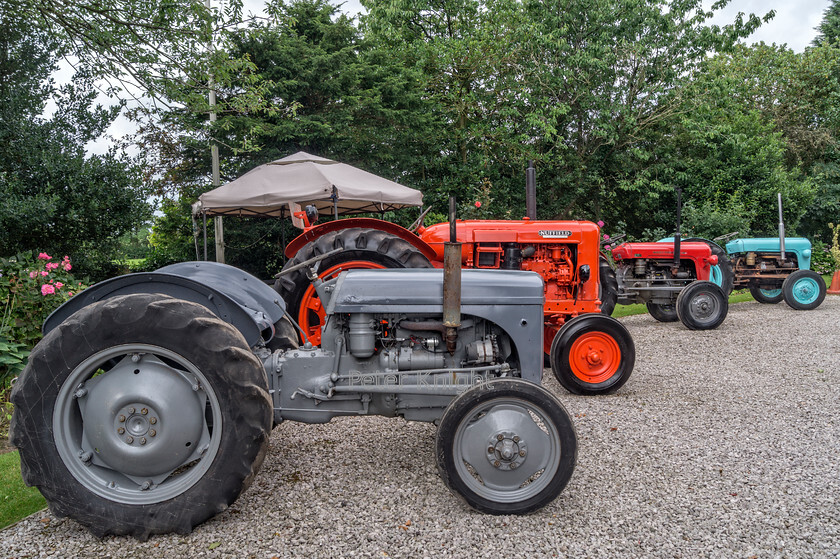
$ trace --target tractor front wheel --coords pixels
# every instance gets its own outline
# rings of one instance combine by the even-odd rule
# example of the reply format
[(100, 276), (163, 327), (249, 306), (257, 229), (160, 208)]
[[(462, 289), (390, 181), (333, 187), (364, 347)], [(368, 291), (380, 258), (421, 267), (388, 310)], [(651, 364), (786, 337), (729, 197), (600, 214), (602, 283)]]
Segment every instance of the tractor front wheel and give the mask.
[(707, 330), (717, 328), (724, 320), (728, 312), (728, 300), (721, 287), (709, 281), (695, 281), (684, 288), (677, 297), (676, 308), (679, 320), (690, 330)]
[(570, 416), (556, 397), (540, 386), (521, 379), (495, 379), (470, 389), (453, 400), (441, 417), (436, 439), (436, 454), (438, 470), (446, 486), (477, 511), (492, 514), (524, 514), (540, 509), (555, 499), (570, 480), (576, 464), (577, 438)]
[(583, 314), (567, 322), (555, 336), (551, 346), (550, 359), (552, 371), (557, 379), (566, 389), (575, 394), (586, 395), (595, 395), (612, 393), (627, 382), (635, 364), (635, 348), (632, 338), (626, 328), (616, 319), (599, 314)]
[(798, 270), (786, 278), (783, 283), (782, 288), (783, 296), (786, 303), (792, 308), (796, 310), (811, 310), (817, 308), (823, 301), (826, 295), (826, 286), (822, 277), (818, 274), (810, 270)]

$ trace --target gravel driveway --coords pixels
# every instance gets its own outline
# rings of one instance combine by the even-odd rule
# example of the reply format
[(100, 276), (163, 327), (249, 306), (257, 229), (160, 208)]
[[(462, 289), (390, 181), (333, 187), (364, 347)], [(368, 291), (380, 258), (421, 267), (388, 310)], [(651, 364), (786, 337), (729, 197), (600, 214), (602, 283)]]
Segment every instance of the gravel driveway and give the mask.
[(437, 474), (433, 455), (435, 428), (431, 425), (381, 418), (340, 419), (326, 425), (283, 424), (273, 431), (270, 453), (255, 483), (230, 509), (188, 535), (153, 536), (147, 543), (124, 538), (96, 539), (74, 522), (40, 512), (0, 532), (1, 556), (108, 557), (482, 557), (840, 557), (840, 296), (829, 296), (819, 309), (797, 313), (784, 304), (743, 303), (731, 307), (725, 323), (715, 331), (691, 332), (678, 323), (662, 325), (646, 315), (621, 319), (634, 337), (638, 356), (633, 376), (618, 393), (605, 397), (575, 397), (563, 391), (547, 369), (545, 383), (558, 395), (574, 418), (580, 442), (577, 470), (565, 491), (552, 504), (533, 515), (492, 517), (473, 512), (445, 489)]

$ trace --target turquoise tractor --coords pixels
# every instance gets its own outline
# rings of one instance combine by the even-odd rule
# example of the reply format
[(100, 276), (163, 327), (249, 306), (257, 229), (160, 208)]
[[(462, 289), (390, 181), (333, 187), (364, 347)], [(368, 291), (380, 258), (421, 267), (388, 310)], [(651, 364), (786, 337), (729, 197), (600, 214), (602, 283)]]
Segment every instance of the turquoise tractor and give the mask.
[(732, 240), (726, 243), (726, 250), (729, 256), (734, 276), (733, 284), (735, 288), (748, 288), (755, 300), (761, 303), (774, 304), (783, 300), (792, 308), (798, 310), (810, 310), (819, 306), (825, 298), (826, 286), (821, 276), (810, 270), (811, 244), (808, 239), (796, 237), (786, 239), (782, 235), (778, 238), (753, 238)]
[[(792, 308), (798, 310), (811, 310), (817, 308), (825, 298), (826, 286), (822, 276), (810, 270), (812, 246), (808, 239), (797, 237), (785, 238), (781, 197), (780, 193), (778, 197), (779, 215), (779, 237), (731, 239), (725, 246), (729, 261), (726, 266), (721, 266), (718, 272), (712, 274), (711, 280), (730, 292), (734, 288), (748, 288), (756, 301), (767, 304), (774, 304), (783, 300)], [(702, 239), (686, 239), (691, 240), (702, 240), (713, 247), (713, 253), (723, 252), (722, 248), (715, 242)], [(714, 239), (723, 240), (736, 236), (736, 232)]]

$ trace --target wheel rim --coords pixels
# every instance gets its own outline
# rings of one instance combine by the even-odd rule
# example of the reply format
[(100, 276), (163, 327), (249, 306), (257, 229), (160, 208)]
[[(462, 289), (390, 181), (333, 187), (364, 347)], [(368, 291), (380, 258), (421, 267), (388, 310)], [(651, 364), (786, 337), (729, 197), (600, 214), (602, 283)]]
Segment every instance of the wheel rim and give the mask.
[(603, 332), (586, 332), (577, 338), (572, 344), (569, 355), (569, 365), (574, 375), (579, 379), (587, 383), (595, 384), (603, 382), (612, 377), (618, 369), (621, 356), (621, 351), (617, 342), (612, 336)]
[(485, 499), (503, 503), (521, 502), (538, 495), (550, 484), (559, 467), (562, 454), (559, 433), (544, 411), (527, 401), (516, 398), (498, 398), (474, 408), (458, 425), (453, 444), (453, 457), (458, 474), (472, 492)]
[(155, 346), (143, 344), (126, 344), (101, 351), (86, 359), (71, 372), (58, 394), (53, 415), (53, 433), (58, 452), (71, 474), (88, 490), (109, 500), (129, 504), (152, 504), (173, 498), (190, 488), (202, 478), (218, 453), (222, 429), (221, 406), (207, 379), (196, 366), (175, 352)]
[(703, 324), (714, 322), (717, 318), (721, 310), (721, 306), (719, 301), (712, 293), (706, 292), (701, 292), (692, 297), (688, 305), (689, 315), (697, 322)]
[(759, 288), (760, 293), (765, 297), (770, 299), (779, 297), (783, 291), (780, 289), (763, 289)]
[[(305, 291), (301, 300), (298, 319), (299, 325), (307, 334), (309, 341), (315, 345), (321, 345), (321, 326), (324, 322), (326, 313), (313, 285), (310, 284)], [(331, 267), (319, 274), (320, 278), (325, 281), (336, 276), (342, 271), (352, 269), (384, 269), (383, 265), (367, 261), (349, 261)]]
[(796, 301), (801, 304), (810, 304), (816, 301), (820, 292), (818, 283), (813, 278), (803, 278), (796, 281), (792, 287), (792, 293), (795, 300)]

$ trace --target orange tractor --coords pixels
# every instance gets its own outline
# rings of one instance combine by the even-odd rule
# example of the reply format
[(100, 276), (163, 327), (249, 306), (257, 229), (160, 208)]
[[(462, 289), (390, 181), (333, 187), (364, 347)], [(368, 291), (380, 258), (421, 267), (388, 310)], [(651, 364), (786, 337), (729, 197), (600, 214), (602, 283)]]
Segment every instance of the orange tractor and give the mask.
[[(596, 224), (584, 221), (490, 220), (459, 220), (411, 230), (382, 220), (366, 218), (349, 218), (312, 226), (313, 216), (306, 218), (304, 232), (288, 244), (285, 253), (289, 258), (274, 286), (285, 300), (290, 311), (312, 343), (319, 344), (325, 312), (305, 268), (297, 265), (313, 258), (320, 258), (317, 274), (323, 279), (336, 277), (341, 271), (358, 268), (443, 268), (444, 241), (449, 241), (453, 227), (456, 239), (463, 247), (461, 264), (463, 269), (501, 269), (534, 271), (544, 279), (544, 350), (553, 373), (565, 388), (576, 394), (603, 394), (615, 391), (628, 380), (635, 362), (635, 348), (630, 334), (622, 324), (609, 316), (615, 304), (617, 288), (614, 272), (599, 253), (600, 230)], [(532, 194), (529, 198), (529, 215), (535, 213)]]

